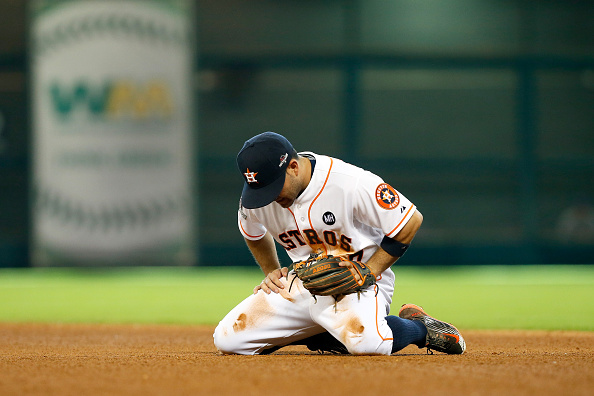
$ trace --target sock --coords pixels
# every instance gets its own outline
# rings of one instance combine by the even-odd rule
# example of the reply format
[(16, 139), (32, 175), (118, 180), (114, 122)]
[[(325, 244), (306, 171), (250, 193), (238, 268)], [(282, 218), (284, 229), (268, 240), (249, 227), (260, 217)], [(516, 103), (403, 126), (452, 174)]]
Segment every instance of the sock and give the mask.
[(424, 347), (427, 333), (427, 329), (423, 323), (415, 320), (403, 319), (399, 317), (390, 315), (386, 317), (387, 322), (393, 333), (393, 342), (392, 353), (396, 352), (411, 344), (414, 344), (420, 347)]

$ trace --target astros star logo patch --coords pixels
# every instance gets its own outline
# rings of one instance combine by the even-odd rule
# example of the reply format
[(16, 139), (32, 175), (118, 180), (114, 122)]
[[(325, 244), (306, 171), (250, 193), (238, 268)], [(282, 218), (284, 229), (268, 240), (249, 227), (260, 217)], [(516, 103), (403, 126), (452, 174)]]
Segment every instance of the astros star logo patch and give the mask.
[(377, 202), (382, 208), (387, 209), (392, 209), (396, 208), (399, 204), (399, 197), (397, 193), (393, 187), (386, 183), (382, 183), (377, 187), (375, 196)]
[(249, 168), (248, 168), (246, 173), (244, 173), (245, 176), (248, 183), (258, 183), (257, 179), (256, 181), (256, 176), (258, 172), (250, 172)]

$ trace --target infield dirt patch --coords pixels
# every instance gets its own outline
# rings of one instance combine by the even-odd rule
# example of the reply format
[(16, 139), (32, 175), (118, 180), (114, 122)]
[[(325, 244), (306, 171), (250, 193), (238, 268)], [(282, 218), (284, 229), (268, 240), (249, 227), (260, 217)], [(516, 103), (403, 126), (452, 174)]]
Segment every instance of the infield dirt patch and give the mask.
[(393, 356), (353, 356), (319, 355), (302, 347), (286, 347), (269, 356), (220, 356), (212, 344), (212, 327), (176, 326), (0, 324), (0, 395), (294, 395), (395, 395), (399, 394), (438, 395), (592, 395), (594, 387), (594, 332), (462, 331), (469, 347), (463, 356), (451, 356), (442, 354), (426, 355), (425, 351), (411, 346)]

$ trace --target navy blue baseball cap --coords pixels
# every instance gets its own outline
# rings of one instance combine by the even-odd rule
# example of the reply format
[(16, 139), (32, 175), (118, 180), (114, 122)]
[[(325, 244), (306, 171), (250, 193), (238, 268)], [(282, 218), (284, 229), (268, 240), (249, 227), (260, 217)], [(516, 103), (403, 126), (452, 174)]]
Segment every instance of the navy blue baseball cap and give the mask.
[(295, 150), (289, 141), (281, 135), (273, 132), (264, 132), (247, 140), (237, 156), (237, 165), (245, 181), (241, 198), (242, 206), (249, 209), (263, 207), (276, 200), (284, 185), (287, 167)]

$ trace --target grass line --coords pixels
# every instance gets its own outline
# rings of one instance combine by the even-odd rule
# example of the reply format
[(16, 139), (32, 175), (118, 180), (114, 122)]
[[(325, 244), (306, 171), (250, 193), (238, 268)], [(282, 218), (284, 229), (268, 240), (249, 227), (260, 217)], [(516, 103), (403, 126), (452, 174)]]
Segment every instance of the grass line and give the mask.
[[(0, 269), (0, 321), (4, 322), (200, 324), (214, 325), (235, 305), (250, 294), (253, 288), (263, 278), (258, 268), (133, 268), (99, 269), (48, 268), (38, 269)], [(526, 329), (594, 331), (594, 266), (561, 266), (496, 266), (416, 268), (412, 267), (395, 267), (396, 285), (392, 309), (395, 314), (401, 304), (411, 302), (424, 306), (428, 313), (440, 319), (452, 322), (462, 329)]]

